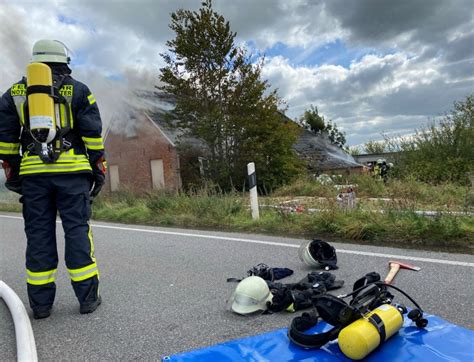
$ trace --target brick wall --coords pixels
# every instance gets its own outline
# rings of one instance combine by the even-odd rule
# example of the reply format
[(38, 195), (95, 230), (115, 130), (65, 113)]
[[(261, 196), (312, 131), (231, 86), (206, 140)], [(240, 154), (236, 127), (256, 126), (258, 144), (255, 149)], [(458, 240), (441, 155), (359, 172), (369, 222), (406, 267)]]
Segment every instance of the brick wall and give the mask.
[[(137, 120), (132, 120), (136, 123), (136, 127), (127, 127), (128, 129), (135, 128), (134, 132), (129, 131), (129, 135), (125, 134), (124, 127), (120, 127), (116, 124), (113, 124), (105, 140), (105, 144), (108, 166), (118, 165), (119, 173), (120, 187), (137, 191), (144, 191), (152, 189), (152, 182), (150, 161), (156, 159), (163, 159), (164, 180), (166, 189), (175, 190), (181, 188), (181, 182), (179, 166), (179, 158), (175, 148), (155, 124), (144, 115)], [(104, 190), (110, 191), (110, 173), (108, 173)]]

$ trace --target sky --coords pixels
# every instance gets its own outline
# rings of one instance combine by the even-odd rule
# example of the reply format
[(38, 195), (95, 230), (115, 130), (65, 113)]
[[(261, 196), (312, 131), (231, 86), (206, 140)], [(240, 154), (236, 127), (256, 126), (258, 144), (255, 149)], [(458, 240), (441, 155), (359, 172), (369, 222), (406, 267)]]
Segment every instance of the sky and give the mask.
[[(233, 31), (237, 32), (236, 42), (247, 47), (253, 54), (266, 56), (262, 76), (286, 103), (288, 117), (297, 119), (313, 104), (326, 119), (332, 119), (346, 134), (348, 146), (361, 145), (370, 140), (381, 140), (384, 134), (391, 136), (408, 135), (453, 109), (453, 102), (462, 100), (474, 91), (474, 0), (213, 0), (213, 8), (228, 20)], [(120, 112), (127, 106), (125, 100), (131, 96), (131, 88), (152, 89), (158, 83), (159, 69), (164, 63), (159, 53), (166, 52), (165, 42), (175, 37), (169, 28), (170, 14), (180, 8), (197, 10), (202, 2), (198, 0), (41, 0), (0, 0), (0, 91), (4, 92), (24, 75), (31, 56), (31, 47), (38, 39), (57, 39), (66, 44), (71, 51), (73, 76), (89, 85), (97, 100), (105, 125), (114, 112)]]

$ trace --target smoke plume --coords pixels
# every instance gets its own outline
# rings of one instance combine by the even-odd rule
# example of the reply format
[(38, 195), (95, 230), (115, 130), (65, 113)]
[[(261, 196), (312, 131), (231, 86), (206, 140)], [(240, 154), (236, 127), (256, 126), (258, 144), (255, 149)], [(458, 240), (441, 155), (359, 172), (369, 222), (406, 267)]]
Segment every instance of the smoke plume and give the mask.
[(2, 47), (0, 59), (1, 74), (0, 81), (0, 92), (2, 93), (11, 86), (11, 84), (19, 80), (25, 73), (25, 69), (31, 58), (31, 46), (26, 36), (27, 32), (24, 23), (20, 21), (24, 16), (20, 11), (7, 4), (0, 5), (0, 43)]

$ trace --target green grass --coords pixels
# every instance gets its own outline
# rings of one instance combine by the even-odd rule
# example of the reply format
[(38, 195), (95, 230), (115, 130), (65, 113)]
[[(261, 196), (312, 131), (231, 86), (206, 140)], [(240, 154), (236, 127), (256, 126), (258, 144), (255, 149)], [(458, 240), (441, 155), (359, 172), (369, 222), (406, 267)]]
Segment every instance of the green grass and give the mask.
[[(339, 183), (347, 185), (354, 185), (357, 193), (357, 197), (362, 200), (370, 198), (389, 198), (394, 199), (394, 206), (402, 208), (416, 208), (434, 210), (474, 210), (474, 194), (471, 187), (464, 186), (460, 186), (449, 183), (438, 185), (432, 185), (419, 182), (413, 179), (402, 180), (392, 179), (386, 184), (373, 178), (369, 175), (353, 175), (355, 176), (342, 177)], [(334, 199), (337, 193), (334, 185), (322, 185), (315, 181), (309, 178), (303, 178), (274, 192), (272, 196), (279, 197), (291, 197), (300, 196), (323, 197)]]
[(229, 227), (233, 224), (232, 219), (243, 213), (246, 207), (244, 201), (240, 196), (208, 193), (177, 194), (161, 193), (149, 193), (138, 197), (129, 192), (124, 192), (110, 196), (102, 195), (94, 206), (94, 219), (124, 222), (132, 222), (145, 224), (188, 227)]
[(0, 211), (9, 212), (21, 212), (22, 210), (21, 204), (14, 201), (2, 202), (4, 201), (0, 202)]
[(329, 207), (322, 212), (308, 213), (294, 213), (272, 208), (261, 208), (259, 220), (253, 220), (250, 215), (247, 197), (237, 194), (200, 193), (171, 195), (164, 193), (152, 193), (138, 197), (134, 197), (128, 193), (109, 196), (102, 195), (99, 202), (94, 206), (94, 218), (100, 220), (153, 225), (251, 232), (309, 238), (323, 235), (361, 243), (378, 244), (405, 247), (435, 247), (472, 253), (474, 236), (474, 218), (445, 215), (434, 217), (427, 217), (416, 214), (410, 209), (391, 208), (382, 213), (359, 209), (348, 211), (341, 209), (334, 205)]
[[(371, 203), (362, 201), (355, 210), (344, 210), (338, 207), (334, 201), (336, 191), (334, 186), (323, 185), (307, 180), (300, 180), (279, 190), (267, 199), (261, 198), (261, 204), (278, 204), (275, 200), (290, 199), (297, 197), (315, 196), (328, 198), (321, 208), (325, 211), (294, 213), (275, 208), (261, 207), (259, 220), (253, 220), (250, 215), (248, 195), (239, 193), (223, 193), (210, 188), (186, 193), (151, 192), (138, 195), (128, 191), (111, 194), (103, 194), (95, 200), (93, 208), (93, 219), (98, 220), (137, 224), (272, 234), (305, 238), (324, 237), (360, 243), (432, 249), (441, 248), (447, 251), (474, 252), (474, 217), (443, 215), (435, 217), (424, 217), (413, 212), (422, 207), (433, 210), (462, 210), (473, 211), (470, 189), (447, 184), (436, 187), (411, 181), (405, 182), (391, 181), (387, 186), (368, 177), (362, 176), (342, 181), (357, 185), (357, 193), (362, 199), (370, 197), (397, 197), (399, 201), (390, 203)], [(11, 201), (0, 203), (0, 210), (16, 212), (21, 211), (20, 204)], [(379, 208), (384, 208), (384, 213), (372, 211)]]

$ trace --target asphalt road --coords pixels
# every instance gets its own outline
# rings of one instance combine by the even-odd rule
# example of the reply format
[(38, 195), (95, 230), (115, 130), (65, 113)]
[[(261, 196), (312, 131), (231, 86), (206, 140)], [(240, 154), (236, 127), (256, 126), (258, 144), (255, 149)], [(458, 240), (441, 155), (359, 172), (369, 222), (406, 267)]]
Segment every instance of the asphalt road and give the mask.
[[(93, 223), (97, 258), (101, 274), (102, 306), (93, 314), (81, 316), (62, 260), (58, 269), (55, 311), (49, 319), (31, 321), (35, 336), (40, 361), (127, 360), (159, 360), (164, 356), (211, 345), (233, 339), (257, 334), (288, 326), (296, 314), (284, 313), (246, 317), (234, 315), (226, 309), (226, 301), (237, 284), (225, 282), (227, 277), (244, 277), (248, 269), (262, 261), (272, 267), (287, 267), (294, 270), (294, 275), (281, 281), (286, 282), (298, 281), (312, 270), (297, 259), (297, 248), (304, 240), (257, 235), (161, 228), (103, 223)], [(474, 329), (473, 291), (474, 257), (470, 255), (415, 251), (392, 248), (333, 243), (337, 250), (339, 270), (333, 272), (347, 284), (335, 294), (349, 291), (354, 281), (368, 272), (377, 271), (384, 276), (388, 270), (388, 261), (395, 258), (421, 266), (421, 272), (400, 271), (395, 280), (395, 284), (411, 294), (426, 311), (462, 326)], [(26, 244), (21, 216), (14, 214), (2, 214), (0, 218), (0, 278), (13, 289), (27, 306), (26, 286), (24, 279), (24, 250)], [(16, 354), (14, 326), (6, 305), (0, 300), (0, 361), (14, 361)], [(63, 256), (63, 233), (58, 224), (58, 245)]]

